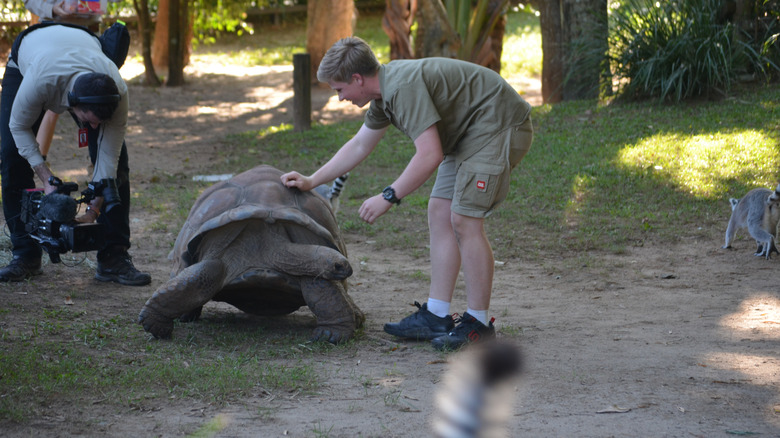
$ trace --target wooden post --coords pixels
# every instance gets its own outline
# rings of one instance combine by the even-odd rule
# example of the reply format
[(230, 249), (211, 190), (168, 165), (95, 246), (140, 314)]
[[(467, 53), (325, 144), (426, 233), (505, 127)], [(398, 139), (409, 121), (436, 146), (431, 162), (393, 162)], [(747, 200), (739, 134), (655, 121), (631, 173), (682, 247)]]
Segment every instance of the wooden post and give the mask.
[(294, 90), (293, 111), (294, 119), (294, 131), (301, 131), (310, 129), (311, 125), (311, 88), (312, 84), (311, 77), (311, 56), (307, 53), (293, 54), (294, 78), (293, 86)]

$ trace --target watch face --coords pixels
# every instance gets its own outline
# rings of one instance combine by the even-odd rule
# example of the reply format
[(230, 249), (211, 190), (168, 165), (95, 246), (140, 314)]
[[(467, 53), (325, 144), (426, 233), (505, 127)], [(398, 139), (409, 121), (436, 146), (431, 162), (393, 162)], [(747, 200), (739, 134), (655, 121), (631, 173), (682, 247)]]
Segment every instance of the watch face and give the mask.
[(384, 199), (392, 203), (396, 203), (396, 204), (400, 203), (400, 200), (396, 197), (394, 189), (391, 187), (387, 187), (383, 190), (382, 194)]

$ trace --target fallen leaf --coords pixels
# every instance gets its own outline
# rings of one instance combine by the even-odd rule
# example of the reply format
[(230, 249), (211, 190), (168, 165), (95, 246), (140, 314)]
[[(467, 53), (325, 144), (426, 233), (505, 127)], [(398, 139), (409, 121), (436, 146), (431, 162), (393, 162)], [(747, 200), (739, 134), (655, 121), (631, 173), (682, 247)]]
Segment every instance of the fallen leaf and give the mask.
[(609, 407), (598, 411), (596, 413), (600, 414), (615, 413), (625, 413), (631, 411), (631, 408), (626, 408), (620, 407), (616, 405), (613, 405)]

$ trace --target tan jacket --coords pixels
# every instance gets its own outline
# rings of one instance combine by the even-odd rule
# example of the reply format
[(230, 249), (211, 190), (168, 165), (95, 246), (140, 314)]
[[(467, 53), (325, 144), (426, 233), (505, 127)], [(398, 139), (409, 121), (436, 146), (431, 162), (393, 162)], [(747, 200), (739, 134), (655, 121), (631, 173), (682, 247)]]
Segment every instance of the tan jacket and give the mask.
[[(129, 104), (127, 86), (114, 63), (103, 54), (99, 40), (83, 30), (55, 25), (34, 30), (25, 36), (21, 44), (16, 62), (23, 78), (13, 104), (9, 126), (20, 154), (34, 167), (44, 162), (32, 127), (45, 109), (60, 114), (68, 110), (67, 95), (72, 88), (77, 77), (83, 73), (95, 72), (107, 74), (116, 82), (121, 99), (118, 107), (111, 119), (101, 124), (99, 129), (98, 150), (93, 177), (93, 182), (106, 178), (115, 178), (120, 153), (126, 131)], [(77, 142), (75, 130), (72, 142)]]

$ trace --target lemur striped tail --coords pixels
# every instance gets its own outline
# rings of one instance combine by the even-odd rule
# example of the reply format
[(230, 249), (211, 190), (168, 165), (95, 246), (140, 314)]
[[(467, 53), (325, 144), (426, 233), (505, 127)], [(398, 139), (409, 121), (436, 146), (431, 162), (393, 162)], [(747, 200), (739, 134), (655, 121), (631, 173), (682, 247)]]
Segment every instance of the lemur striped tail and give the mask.
[(332, 199), (337, 198), (341, 193), (342, 190), (349, 175), (349, 173), (347, 173), (335, 179), (332, 184), (327, 198)]
[(511, 378), (518, 374), (521, 368), (520, 352), (516, 346), (495, 341), (482, 344), (475, 344), (475, 348), (469, 348), (451, 358), (452, 367), (444, 377), (443, 387), (437, 395), (438, 411), (433, 425), (436, 438), (495, 438), (508, 436), (507, 423), (511, 416), (513, 388)]

